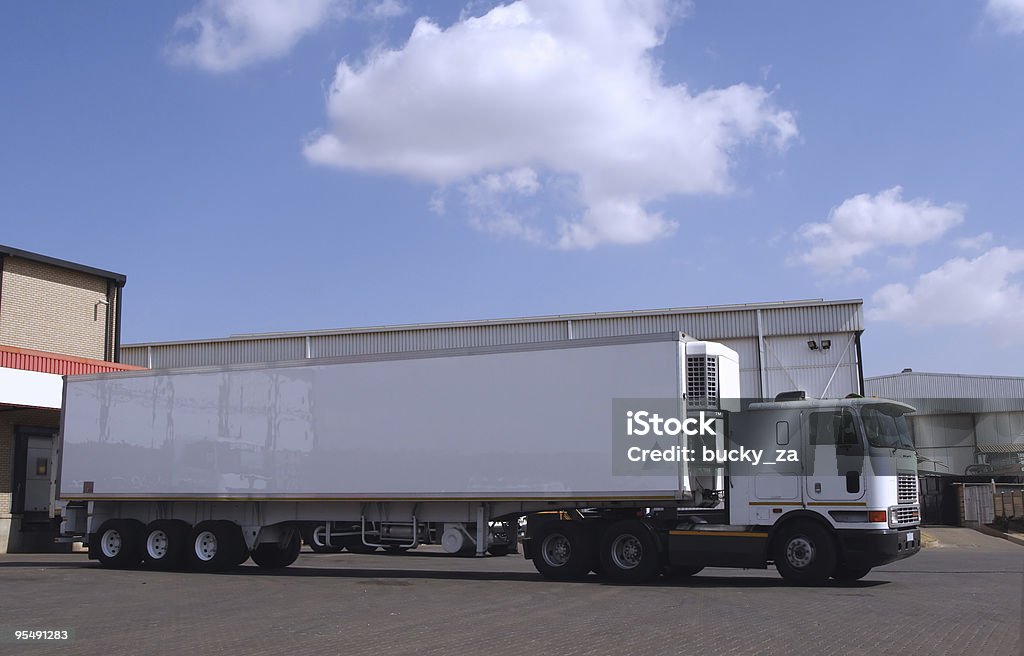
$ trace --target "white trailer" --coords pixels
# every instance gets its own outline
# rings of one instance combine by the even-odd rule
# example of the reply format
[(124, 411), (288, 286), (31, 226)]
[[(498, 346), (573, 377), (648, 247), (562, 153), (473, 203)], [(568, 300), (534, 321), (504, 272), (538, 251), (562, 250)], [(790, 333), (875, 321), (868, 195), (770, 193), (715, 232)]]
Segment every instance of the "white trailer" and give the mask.
[[(283, 567), (296, 560), (302, 535), (319, 550), (406, 549), (433, 542), (450, 551), (503, 554), (515, 547), (516, 519), (529, 518), (524, 551), (543, 575), (567, 580), (595, 570), (617, 580), (643, 580), (668, 569), (689, 574), (706, 565), (764, 567), (773, 560), (787, 578), (811, 583), (833, 575), (851, 577), (864, 568), (915, 552), (914, 525), (893, 525), (887, 505), (884, 522), (868, 509), (896, 499), (896, 457), (907, 457), (901, 450), (861, 445), (880, 464), (859, 474), (869, 480), (858, 500), (812, 499), (799, 466), (780, 464), (778, 476), (799, 478), (795, 497), (786, 485), (758, 486), (768, 469), (741, 472), (734, 463), (694, 472), (686, 461), (653, 469), (622, 460), (616, 412), (633, 400), (667, 401), (678, 418), (700, 410), (713, 413), (720, 430), (710, 444), (719, 450), (740, 439), (730, 427), (729, 399), (738, 396), (739, 367), (734, 351), (672, 332), (663, 334), (195, 369), (123, 372), (66, 378), (54, 492), (67, 506), (63, 528), (66, 539), (85, 539), (91, 556), (105, 565), (221, 570), (251, 559), (262, 567)], [(808, 414), (822, 402), (768, 405), (753, 414)], [(790, 496), (771, 498), (767, 513), (749, 511), (767, 489)], [(686, 449), (688, 437), (681, 435), (660, 443)], [(856, 402), (844, 403), (863, 434)], [(780, 555), (795, 551), (801, 556), (779, 565)], [(800, 418), (794, 419), (794, 444), (801, 440)], [(912, 457), (899, 471), (916, 475)]]

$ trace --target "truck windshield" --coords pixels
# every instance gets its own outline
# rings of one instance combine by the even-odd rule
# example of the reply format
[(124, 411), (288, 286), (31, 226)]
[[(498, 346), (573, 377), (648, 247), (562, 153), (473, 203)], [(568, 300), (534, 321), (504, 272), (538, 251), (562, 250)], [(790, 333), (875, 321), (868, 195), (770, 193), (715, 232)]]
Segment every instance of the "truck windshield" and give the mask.
[(904, 415), (905, 409), (894, 405), (879, 404), (863, 406), (860, 413), (868, 441), (874, 447), (915, 449), (909, 433), (906, 419)]

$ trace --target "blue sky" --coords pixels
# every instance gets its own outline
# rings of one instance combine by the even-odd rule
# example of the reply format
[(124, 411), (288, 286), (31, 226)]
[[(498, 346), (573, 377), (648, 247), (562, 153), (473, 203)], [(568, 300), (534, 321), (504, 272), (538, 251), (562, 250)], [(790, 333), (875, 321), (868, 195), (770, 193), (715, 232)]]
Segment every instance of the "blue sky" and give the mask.
[(238, 333), (813, 298), (866, 299), (865, 368), (868, 376), (902, 369), (1024, 375), (1024, 168), (1024, 1), (869, 3), (772, 2), (434, 3), (342, 1), (208, 0), (176, 3), (6, 3), (0, 6), (0, 145), (0, 243), (126, 273), (124, 342), (203, 338)]

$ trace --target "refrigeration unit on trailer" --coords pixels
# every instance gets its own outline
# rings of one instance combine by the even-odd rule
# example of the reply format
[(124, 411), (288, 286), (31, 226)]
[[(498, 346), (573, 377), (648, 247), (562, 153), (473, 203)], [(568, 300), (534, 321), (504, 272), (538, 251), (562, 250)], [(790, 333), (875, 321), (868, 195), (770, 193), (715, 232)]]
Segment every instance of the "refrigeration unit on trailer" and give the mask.
[[(916, 462), (903, 440), (906, 406), (873, 400), (791, 401), (740, 407), (737, 354), (722, 346), (673, 333), (195, 369), (126, 372), (66, 378), (55, 494), (66, 503), (65, 536), (86, 539), (91, 557), (106, 565), (221, 570), (251, 559), (262, 567), (281, 567), (295, 561), (303, 535), (317, 550), (411, 549), (423, 544), (441, 544), (446, 551), (503, 554), (516, 548), (517, 519), (528, 518), (523, 550), (545, 577), (571, 580), (595, 570), (615, 580), (640, 581), (665, 571), (691, 573), (705, 566), (765, 567), (773, 561), (788, 579), (805, 582), (854, 577), (870, 567), (917, 551), (916, 500), (901, 496), (906, 476), (916, 476)], [(788, 424), (788, 449), (797, 452), (798, 462), (726, 462), (709, 468), (685, 461), (650, 469), (627, 458), (618, 433), (626, 406), (654, 399), (680, 419), (701, 417), (718, 428), (703, 445), (723, 452), (782, 439), (778, 425)], [(826, 424), (847, 430), (852, 425), (853, 437), (834, 437), (828, 452)], [(854, 464), (846, 440), (856, 441), (856, 477), (839, 469)], [(682, 433), (661, 444), (686, 449), (690, 438)], [(803, 470), (802, 458), (813, 451), (816, 473)]]

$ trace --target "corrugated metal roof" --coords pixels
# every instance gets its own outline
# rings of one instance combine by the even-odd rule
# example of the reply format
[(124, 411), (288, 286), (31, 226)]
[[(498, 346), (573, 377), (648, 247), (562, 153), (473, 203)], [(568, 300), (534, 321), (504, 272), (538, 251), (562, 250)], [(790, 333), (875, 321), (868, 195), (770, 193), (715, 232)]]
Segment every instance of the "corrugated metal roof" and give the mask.
[(833, 301), (816, 299), (752, 304), (688, 307), (618, 312), (571, 314), (500, 319), (368, 327), (298, 332), (232, 335), (226, 338), (122, 345), (121, 356), (122, 362), (159, 368), (335, 356), (519, 343), (681, 331), (700, 339), (717, 340), (747, 338), (757, 336), (757, 316), (760, 311), (765, 336), (844, 333), (863, 330), (862, 301), (858, 299)]
[(1024, 453), (1024, 443), (1015, 444), (993, 443), (978, 443), (977, 448), (978, 452), (983, 453), (1006, 454)]
[(1024, 398), (1024, 377), (994, 376), (916, 372), (911, 371), (865, 378), (865, 386), (868, 394), (888, 398), (901, 397), (947, 399), (1016, 398)]
[(141, 368), (125, 364), (63, 355), (40, 351), (0, 345), (0, 367), (63, 375), (76, 375), (128, 370)]

